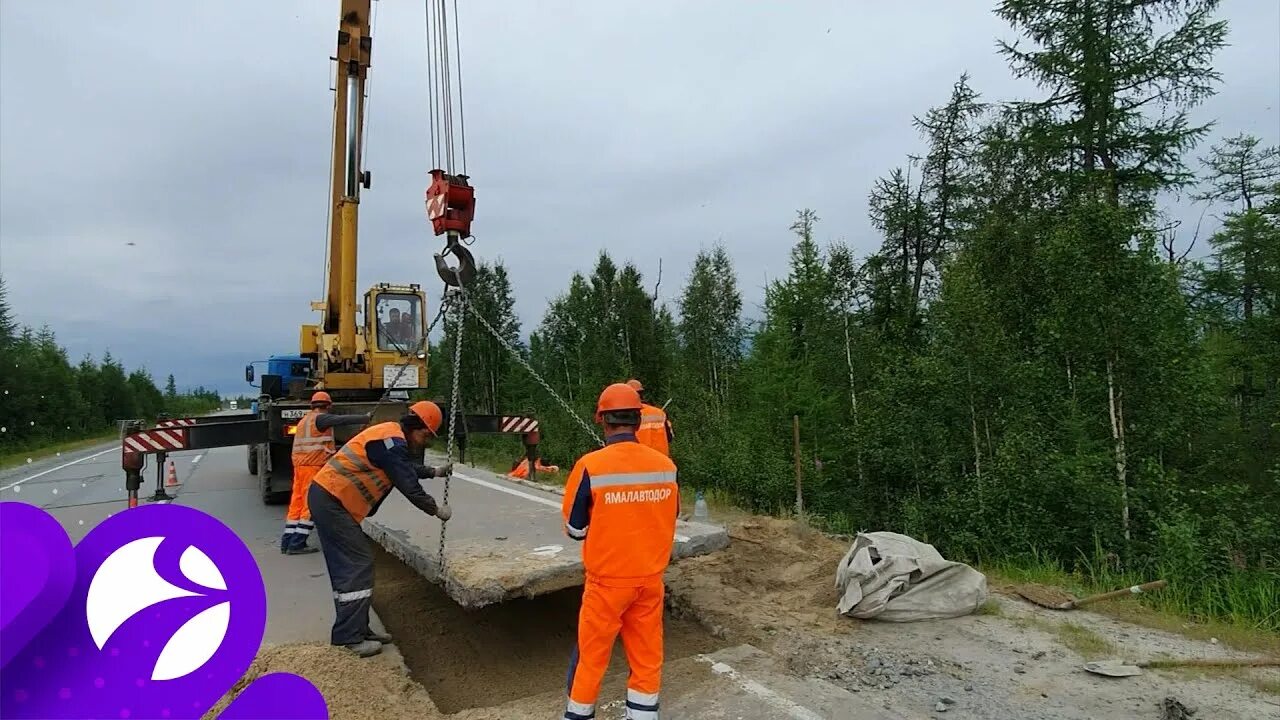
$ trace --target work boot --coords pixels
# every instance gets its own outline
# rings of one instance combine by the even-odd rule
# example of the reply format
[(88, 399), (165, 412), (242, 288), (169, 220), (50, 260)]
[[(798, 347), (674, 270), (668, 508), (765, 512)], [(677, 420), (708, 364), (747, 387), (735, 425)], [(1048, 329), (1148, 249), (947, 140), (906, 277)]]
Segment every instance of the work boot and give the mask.
[(301, 555), (319, 552), (319, 548), (310, 546), (303, 544), (305, 545), (296, 546), (292, 547), (285, 551), (285, 555)]
[(382, 643), (375, 640), (367, 639), (361, 642), (342, 646), (363, 658), (371, 657), (380, 653), (382, 649)]
[(381, 633), (371, 630), (370, 630), (365, 633), (365, 640), (372, 640), (380, 643), (384, 645), (393, 644), (393, 637), (386, 633)]

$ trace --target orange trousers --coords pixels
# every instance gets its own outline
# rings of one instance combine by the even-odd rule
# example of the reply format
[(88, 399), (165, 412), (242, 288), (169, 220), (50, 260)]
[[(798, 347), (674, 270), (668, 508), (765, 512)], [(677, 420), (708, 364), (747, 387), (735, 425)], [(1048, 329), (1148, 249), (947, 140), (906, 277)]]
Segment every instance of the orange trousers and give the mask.
[(322, 466), (294, 466), (293, 471), (293, 482), (290, 502), (286, 518), (289, 522), (310, 521), (310, 513), (307, 504), (307, 494), (312, 481)]
[(659, 577), (639, 587), (614, 587), (589, 579), (585, 584), (578, 624), (578, 641), (571, 660), (568, 677), (568, 700), (565, 718), (575, 720), (592, 717), (602, 680), (607, 670), (615, 639), (620, 633), (630, 670), (627, 686), (626, 717), (641, 720), (658, 717), (658, 699), (663, 661), (663, 628), (664, 584)]
[(309, 536), (314, 528), (307, 502), (307, 495), (313, 479), (322, 466), (311, 466), (295, 465), (293, 469), (293, 480), (290, 503), (287, 511), (285, 528), (281, 538), (281, 551), (299, 550), (305, 547)]

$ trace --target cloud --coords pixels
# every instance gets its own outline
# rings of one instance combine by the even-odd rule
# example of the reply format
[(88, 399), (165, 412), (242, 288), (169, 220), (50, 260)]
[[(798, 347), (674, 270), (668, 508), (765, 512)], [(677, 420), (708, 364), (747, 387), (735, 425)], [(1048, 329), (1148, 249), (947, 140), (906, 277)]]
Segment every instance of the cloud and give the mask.
[[(525, 331), (537, 325), (548, 299), (564, 289), (573, 271), (587, 271), (601, 247), (638, 265), (651, 283), (662, 259), (664, 299), (676, 297), (696, 249), (723, 240), (734, 258), (749, 308), (760, 299), (764, 278), (779, 276), (790, 242), (787, 226), (800, 206), (818, 210), (822, 239), (843, 238), (863, 254), (879, 244), (866, 219), (866, 197), (874, 180), (921, 147), (910, 118), (943, 101), (963, 70), (988, 100), (1027, 95), (1034, 89), (1011, 78), (993, 43), (1011, 33), (986, 7), (965, 3), (758, 3), (718, 0), (691, 4), (556, 0), (534, 3), (471, 2), (460, 5), (468, 171), (477, 187), (476, 255), (507, 262)], [(188, 383), (241, 392), (244, 362), (295, 350), (299, 324), (314, 321), (308, 303), (323, 296), (333, 49), (338, 2), (92, 2), (0, 4), (0, 267), (21, 320), (54, 327), (75, 357), (108, 349), (123, 360)], [(424, 219), (423, 194), (430, 168), (425, 43), (420, 4), (380, 1), (376, 8), (366, 159), (374, 187), (362, 195), (359, 286), (381, 281), (421, 283), (435, 306), (440, 290), (430, 255), (441, 246)], [(1268, 0), (1242, 0), (1222, 9), (1232, 24), (1232, 46), (1218, 55), (1225, 83), (1199, 113), (1219, 120), (1223, 135), (1249, 130), (1276, 142), (1280, 118), (1280, 56), (1274, 37), (1280, 10)]]

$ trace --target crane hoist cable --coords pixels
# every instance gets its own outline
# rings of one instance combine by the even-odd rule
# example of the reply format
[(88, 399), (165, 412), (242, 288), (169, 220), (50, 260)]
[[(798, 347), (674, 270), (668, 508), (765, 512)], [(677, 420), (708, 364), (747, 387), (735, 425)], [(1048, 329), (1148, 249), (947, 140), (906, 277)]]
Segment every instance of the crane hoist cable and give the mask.
[[(452, 1), (452, 18), (449, 0), (424, 0), (429, 112), (431, 180), (425, 195), (426, 212), (435, 235), (447, 237), (444, 251), (435, 255), (437, 271), (445, 284), (456, 287), (475, 276), (475, 262), (463, 243), (472, 236), (471, 229), (475, 206), (475, 194), (467, 173), (465, 122), (462, 104), (461, 44), (456, 0)], [(444, 262), (449, 254), (458, 260), (456, 268)]]
[[(452, 22), (448, 0), (424, 0), (429, 111), (431, 181), (425, 196), (427, 215), (435, 235), (446, 235), (446, 249), (434, 256), (437, 272), (445, 286), (437, 321), (445, 317), (446, 328), (451, 325), (454, 333), (446, 459), (452, 465), (457, 444), (457, 421), (462, 416), (461, 371), (464, 332), (468, 313), (503, 346), (561, 406), (597, 444), (603, 446), (603, 442), (590, 425), (541, 376), (514, 346), (496, 330), (468, 300), (466, 288), (476, 273), (474, 258), (462, 243), (472, 236), (470, 227), (474, 214), (474, 191), (467, 174), (466, 142), (457, 0), (452, 0)], [(446, 567), (446, 521), (440, 524), (438, 555), (439, 578), (444, 583)], [(451, 473), (443, 478), (442, 505), (448, 505)], [(458, 265), (450, 267), (443, 257), (451, 254), (457, 258)], [(416, 351), (420, 353), (430, 331), (429, 327)], [(454, 94), (455, 71), (457, 89), (456, 104)], [(450, 26), (454, 42), (450, 45)], [(456, 126), (454, 120), (455, 104), (457, 112)]]
[[(458, 3), (453, 0), (451, 19), (448, 0), (424, 0), (425, 31), (427, 38), (427, 57), (428, 87), (431, 114), (430, 129), (431, 164), (448, 174), (465, 176), (467, 172), (465, 118), (463, 107), (463, 81), (462, 77), (460, 31), (458, 25)], [(456, 81), (456, 102), (454, 91)], [(451, 29), (453, 40), (450, 44)]]

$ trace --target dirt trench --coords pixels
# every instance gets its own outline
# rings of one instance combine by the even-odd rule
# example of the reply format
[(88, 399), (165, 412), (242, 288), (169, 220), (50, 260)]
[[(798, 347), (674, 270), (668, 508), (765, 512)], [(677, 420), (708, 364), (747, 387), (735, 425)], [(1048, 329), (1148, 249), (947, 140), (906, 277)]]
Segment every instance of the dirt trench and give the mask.
[[(470, 708), (494, 706), (524, 697), (565, 692), (569, 655), (575, 643), (581, 588), (572, 588), (529, 599), (518, 599), (472, 611), (461, 608), (438, 587), (380, 548), (377, 552), (374, 608), (395, 640), (413, 679), (424, 687), (440, 711), (450, 713)], [(688, 619), (668, 619), (664, 634), (665, 655), (668, 660), (712, 652), (725, 644), (696, 622)], [(625, 672), (626, 661), (619, 641), (610, 664), (611, 674)]]

